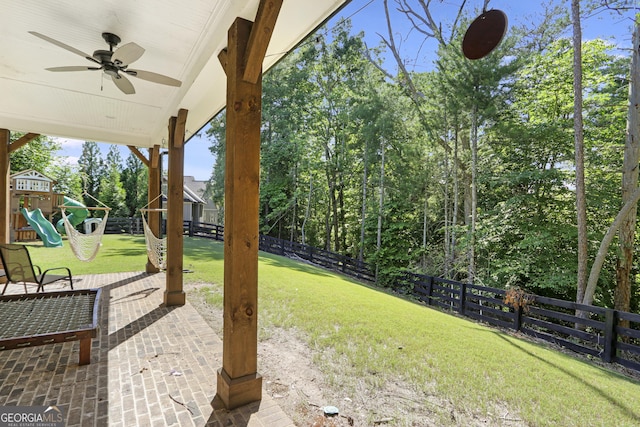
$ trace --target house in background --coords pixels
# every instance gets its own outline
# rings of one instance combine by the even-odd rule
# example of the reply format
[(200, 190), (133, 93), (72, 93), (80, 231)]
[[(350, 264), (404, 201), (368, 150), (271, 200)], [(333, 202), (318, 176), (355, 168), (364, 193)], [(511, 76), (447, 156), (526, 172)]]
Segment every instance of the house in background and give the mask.
[[(204, 196), (207, 181), (198, 181), (192, 176), (185, 176), (183, 183), (183, 217), (185, 221), (191, 221), (195, 223), (201, 222), (218, 224), (218, 210), (215, 204)], [(167, 178), (163, 177), (163, 194), (166, 194)], [(163, 197), (163, 205), (167, 198)]]
[[(204, 202), (201, 213), (199, 217), (201, 222), (215, 224), (220, 224), (219, 214), (219, 210), (217, 206), (210, 198), (205, 196), (207, 181), (201, 181), (197, 180), (192, 176), (184, 176), (185, 197), (188, 190), (198, 196)], [(187, 215), (185, 210), (185, 212), (185, 218)]]
[(205, 201), (197, 194), (188, 187), (185, 182), (183, 185), (183, 201), (184, 199), (183, 218), (186, 220), (190, 220), (195, 223), (202, 222), (202, 214), (204, 209)]

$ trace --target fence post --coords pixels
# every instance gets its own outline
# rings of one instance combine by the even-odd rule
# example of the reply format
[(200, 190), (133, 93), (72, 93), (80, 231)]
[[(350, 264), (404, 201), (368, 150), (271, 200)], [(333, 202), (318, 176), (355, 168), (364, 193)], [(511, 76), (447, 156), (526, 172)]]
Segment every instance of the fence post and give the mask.
[(459, 305), (458, 310), (460, 314), (464, 314), (465, 310), (465, 304), (466, 296), (467, 284), (463, 282), (463, 283), (460, 284), (459, 297)]
[(617, 311), (612, 309), (606, 309), (605, 316), (604, 341), (604, 350), (602, 354), (602, 358), (604, 362), (611, 363), (616, 355), (616, 351), (617, 335), (616, 331), (617, 321)]
[(427, 281), (427, 303), (428, 305), (432, 305), (433, 282), (434, 280), (433, 276), (428, 276)]
[(514, 317), (514, 330), (516, 331), (520, 331), (522, 323), (523, 306), (522, 305), (518, 305), (514, 312), (515, 316)]

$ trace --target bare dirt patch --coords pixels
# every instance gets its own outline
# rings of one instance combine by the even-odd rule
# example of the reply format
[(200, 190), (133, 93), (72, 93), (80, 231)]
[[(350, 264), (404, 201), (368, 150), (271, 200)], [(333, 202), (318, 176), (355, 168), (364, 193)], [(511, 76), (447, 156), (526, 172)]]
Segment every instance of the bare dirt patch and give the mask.
[[(391, 426), (525, 426), (518, 416), (501, 407), (494, 407), (489, 413), (479, 415), (454, 406), (451, 402), (432, 393), (427, 394), (401, 379), (383, 378), (380, 373), (370, 373), (371, 377), (348, 375), (349, 367), (340, 365), (347, 362), (330, 354), (330, 350), (313, 350), (298, 331), (271, 327), (261, 327), (258, 354), (259, 371), (263, 377), (264, 389), (293, 421), (299, 427)], [(197, 292), (189, 292), (189, 301), (218, 335), (222, 338), (222, 310), (207, 304)], [(339, 414), (330, 416), (324, 413), (332, 407), (337, 408)], [(191, 285), (184, 288), (193, 289), (206, 285)]]

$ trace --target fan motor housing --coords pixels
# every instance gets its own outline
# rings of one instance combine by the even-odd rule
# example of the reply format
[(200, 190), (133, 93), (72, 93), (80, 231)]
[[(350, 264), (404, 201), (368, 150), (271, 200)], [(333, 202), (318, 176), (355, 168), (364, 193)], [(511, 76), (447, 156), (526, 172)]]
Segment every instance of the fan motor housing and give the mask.
[(93, 56), (94, 58), (102, 63), (110, 63), (113, 52), (106, 50), (98, 50), (94, 51)]

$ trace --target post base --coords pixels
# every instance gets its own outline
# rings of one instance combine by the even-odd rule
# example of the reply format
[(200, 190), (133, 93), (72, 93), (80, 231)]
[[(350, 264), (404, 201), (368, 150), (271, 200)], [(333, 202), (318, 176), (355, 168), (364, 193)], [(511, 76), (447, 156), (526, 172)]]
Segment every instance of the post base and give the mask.
[(223, 368), (219, 368), (217, 376), (217, 392), (216, 399), (220, 400), (226, 409), (231, 410), (262, 399), (262, 377), (259, 373), (252, 374), (237, 378), (231, 379)]
[(184, 291), (165, 291), (164, 296), (164, 300), (163, 305), (168, 307), (169, 306), (181, 306), (185, 305), (186, 301), (186, 295)]
[(145, 270), (147, 274), (153, 274), (158, 273), (161, 271), (150, 262), (147, 262), (146, 267), (145, 265)]

